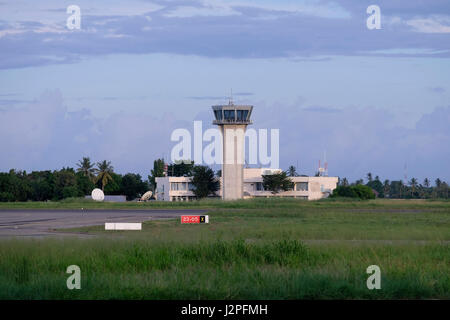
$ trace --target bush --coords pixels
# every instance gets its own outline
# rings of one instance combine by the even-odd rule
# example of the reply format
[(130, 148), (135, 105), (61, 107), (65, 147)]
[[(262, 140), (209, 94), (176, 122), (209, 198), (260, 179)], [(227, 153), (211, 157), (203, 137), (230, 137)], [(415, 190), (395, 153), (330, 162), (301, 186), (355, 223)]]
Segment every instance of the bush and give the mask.
[(204, 198), (210, 195), (215, 195), (220, 188), (220, 184), (219, 180), (215, 177), (212, 169), (206, 166), (202, 166), (198, 165), (199, 166), (194, 166), (193, 171), (192, 185), (194, 186), (193, 192), (198, 199)]
[(263, 183), (264, 190), (268, 190), (272, 192), (272, 194), (275, 194), (282, 191), (286, 191), (291, 190), (294, 188), (294, 184), (289, 177), (288, 177), (286, 172), (282, 171), (282, 172), (270, 174), (268, 175), (262, 175), (263, 180), (262, 185)]
[(371, 188), (367, 186), (363, 185), (355, 185), (353, 186), (340, 186), (333, 190), (331, 197), (340, 197), (357, 198), (365, 200), (368, 199), (375, 199), (375, 195)]
[(9, 192), (0, 192), (0, 202), (11, 202), (15, 201), (15, 198), (13, 194)]
[(352, 187), (354, 188), (354, 189), (360, 199), (375, 199), (375, 194), (371, 188), (367, 186), (363, 185), (357, 185)]

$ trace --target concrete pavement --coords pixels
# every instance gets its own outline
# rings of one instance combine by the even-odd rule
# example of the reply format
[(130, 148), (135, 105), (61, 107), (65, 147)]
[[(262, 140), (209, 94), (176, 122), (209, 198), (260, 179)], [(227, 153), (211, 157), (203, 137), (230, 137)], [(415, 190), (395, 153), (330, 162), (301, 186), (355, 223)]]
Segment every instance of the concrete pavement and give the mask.
[(194, 214), (201, 214), (206, 212), (206, 210), (174, 209), (136, 210), (83, 209), (0, 209), (0, 237), (13, 237), (17, 236), (24, 237), (38, 237), (54, 235), (71, 235), (70, 233), (58, 232), (52, 231), (56, 229), (73, 228), (97, 225), (104, 225), (105, 222), (143, 222), (148, 220), (177, 218), (182, 215)]

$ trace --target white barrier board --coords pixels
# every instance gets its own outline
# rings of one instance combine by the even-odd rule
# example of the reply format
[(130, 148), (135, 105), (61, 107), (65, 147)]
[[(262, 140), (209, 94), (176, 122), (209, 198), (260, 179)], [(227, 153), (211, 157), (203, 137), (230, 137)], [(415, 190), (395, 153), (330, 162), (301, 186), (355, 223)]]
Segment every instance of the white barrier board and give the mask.
[(142, 223), (105, 223), (105, 230), (142, 230)]

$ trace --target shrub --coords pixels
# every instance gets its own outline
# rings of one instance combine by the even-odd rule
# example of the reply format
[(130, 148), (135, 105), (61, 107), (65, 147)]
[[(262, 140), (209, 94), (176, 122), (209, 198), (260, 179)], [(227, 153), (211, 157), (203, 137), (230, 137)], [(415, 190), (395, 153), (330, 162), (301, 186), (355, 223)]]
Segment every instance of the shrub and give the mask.
[(333, 190), (331, 197), (340, 197), (357, 198), (365, 200), (368, 199), (374, 199), (375, 195), (371, 188), (367, 186), (363, 185), (355, 185), (353, 186), (340, 186)]

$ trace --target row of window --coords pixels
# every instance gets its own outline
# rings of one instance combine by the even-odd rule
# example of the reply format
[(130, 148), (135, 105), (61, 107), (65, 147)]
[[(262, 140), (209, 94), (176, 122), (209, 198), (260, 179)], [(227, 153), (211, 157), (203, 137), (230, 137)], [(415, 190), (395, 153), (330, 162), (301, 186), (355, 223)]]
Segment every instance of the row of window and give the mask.
[[(299, 183), (295, 183), (294, 190), (297, 191), (308, 191), (308, 182), (297, 182)], [(262, 182), (257, 182), (255, 185), (255, 189), (258, 191), (264, 191), (264, 188)]]
[[(187, 191), (187, 190), (191, 191), (195, 188), (191, 182), (171, 182), (170, 185), (170, 189), (173, 191)], [(297, 182), (296, 184), (295, 182), (294, 190), (297, 191), (308, 191), (308, 182)], [(257, 182), (256, 181), (255, 186), (256, 191), (264, 191), (264, 188), (262, 182)]]
[(193, 184), (190, 182), (171, 182), (170, 185), (171, 190), (174, 191), (188, 191), (186, 190), (192, 191), (194, 188)]
[(216, 120), (239, 121), (247, 121), (248, 119), (249, 114), (249, 110), (215, 110), (214, 112)]

